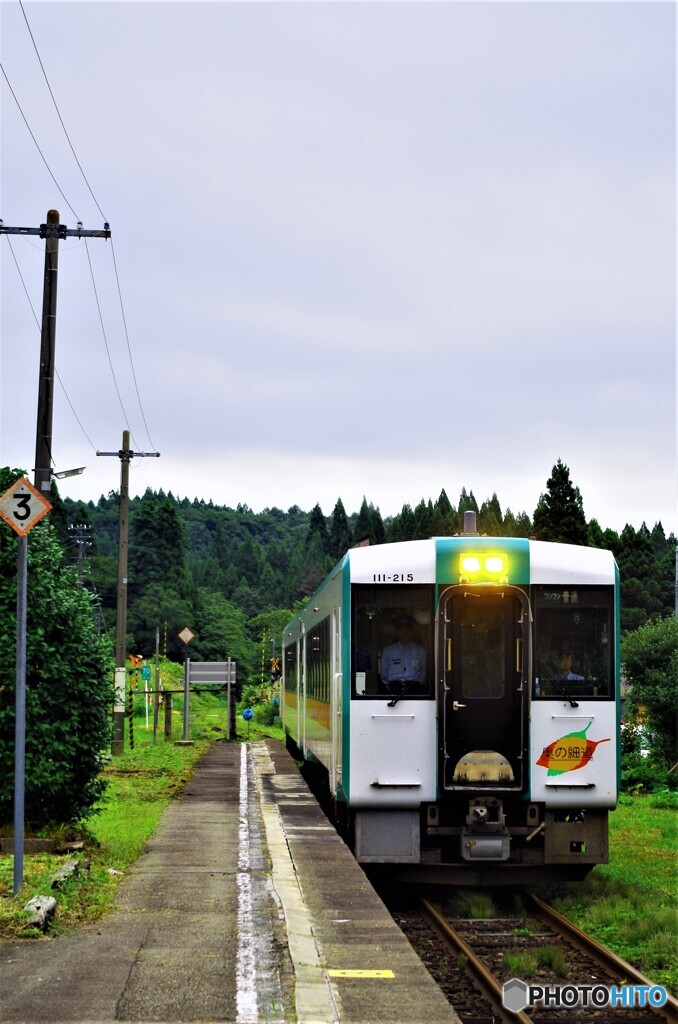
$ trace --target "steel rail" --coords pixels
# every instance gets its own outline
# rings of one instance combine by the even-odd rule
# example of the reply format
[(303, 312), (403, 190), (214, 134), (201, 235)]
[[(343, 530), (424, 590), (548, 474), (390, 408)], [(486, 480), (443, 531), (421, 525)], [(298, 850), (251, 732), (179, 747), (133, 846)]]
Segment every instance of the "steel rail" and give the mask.
[(496, 978), (482, 963), (463, 939), (427, 899), (422, 896), (420, 900), (428, 916), (433, 920), (445, 939), (451, 943), (467, 960), (469, 969), (479, 983), (485, 994), (492, 1002), (505, 1022), (517, 1022), (517, 1024), (533, 1024), (531, 1018), (522, 1011), (516, 1012), (509, 1011), (503, 1007), (503, 987)]
[[(655, 987), (656, 984), (631, 965), (584, 932), (553, 908), (528, 891), (524, 891), (524, 895), (530, 905), (528, 909), (566, 937), (568, 941), (587, 956), (593, 959), (606, 971), (621, 982), (629, 982), (642, 986)], [(661, 1007), (649, 1007), (669, 1021), (678, 1020), (678, 1000), (668, 993), (666, 1003)]]

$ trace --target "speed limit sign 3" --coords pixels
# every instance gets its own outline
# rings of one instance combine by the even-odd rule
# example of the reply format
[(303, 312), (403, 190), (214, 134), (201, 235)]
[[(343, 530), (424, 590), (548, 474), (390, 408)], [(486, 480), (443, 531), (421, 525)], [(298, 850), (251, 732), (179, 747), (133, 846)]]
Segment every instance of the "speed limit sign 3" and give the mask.
[(0, 517), (6, 521), (19, 535), (24, 536), (49, 512), (52, 506), (25, 477), (16, 481), (0, 498)]

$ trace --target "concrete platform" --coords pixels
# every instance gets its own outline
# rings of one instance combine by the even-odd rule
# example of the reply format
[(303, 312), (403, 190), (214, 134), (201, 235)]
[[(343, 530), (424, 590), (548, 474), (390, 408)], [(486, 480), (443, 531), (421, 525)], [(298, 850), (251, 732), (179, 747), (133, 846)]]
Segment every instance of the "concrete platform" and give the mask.
[(158, 1022), (225, 1021), (240, 1024), (436, 1024), (454, 1024), (458, 1019), (309, 792), (295, 764), (281, 744), (264, 741), (244, 744), (217, 743), (201, 761), (183, 796), (168, 808), (155, 835), (122, 881), (115, 910), (101, 920), (55, 940), (0, 943), (0, 1023), (154, 1021)]

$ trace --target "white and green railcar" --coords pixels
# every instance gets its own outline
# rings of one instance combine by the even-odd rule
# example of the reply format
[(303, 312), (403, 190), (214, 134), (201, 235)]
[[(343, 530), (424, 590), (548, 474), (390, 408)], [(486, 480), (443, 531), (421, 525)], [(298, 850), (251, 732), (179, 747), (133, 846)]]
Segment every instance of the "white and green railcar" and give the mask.
[(515, 538), (495, 538), (466, 535), (351, 549), (284, 631), (281, 708), (288, 745), (322, 771), (335, 813), (361, 863), (392, 865), (392, 870), (435, 882), (503, 884), (557, 877), (577, 878), (607, 859), (607, 815), (616, 805), (619, 769), (619, 575), (612, 553), (604, 550)]

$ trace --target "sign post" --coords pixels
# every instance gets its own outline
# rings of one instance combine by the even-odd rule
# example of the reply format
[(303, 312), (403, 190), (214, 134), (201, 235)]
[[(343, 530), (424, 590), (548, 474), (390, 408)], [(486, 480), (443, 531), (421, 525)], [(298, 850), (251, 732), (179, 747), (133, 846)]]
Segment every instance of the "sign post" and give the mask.
[(16, 656), (14, 820), (14, 867), (13, 888), (14, 896), (19, 893), (23, 885), (25, 785), (26, 682), (26, 631), (27, 609), (27, 534), (49, 511), (52, 506), (30, 483), (26, 478), (21, 478), (0, 497), (0, 515), (18, 535), (17, 586), (17, 633)]
[[(187, 746), (192, 744), (189, 738), (189, 699), (190, 677), (190, 658), (185, 657), (184, 684), (184, 701), (183, 724), (183, 738), (180, 744)], [(196, 635), (186, 626), (178, 635), (186, 647)]]
[(186, 668), (184, 686), (188, 677), (188, 685), (194, 688), (212, 685), (226, 690), (227, 704), (226, 740), (230, 740), (235, 735), (235, 690), (237, 665), (235, 660), (229, 657), (226, 662), (193, 662), (188, 659)]
[(142, 666), (141, 673), (144, 682), (145, 702), (145, 709), (146, 727), (148, 730), (149, 724), (149, 686), (148, 684), (151, 678), (151, 666), (147, 664)]
[(227, 710), (226, 737), (227, 741), (231, 741), (231, 715), (232, 693), (232, 673), (235, 677), (235, 664), (229, 656), (227, 662)]

